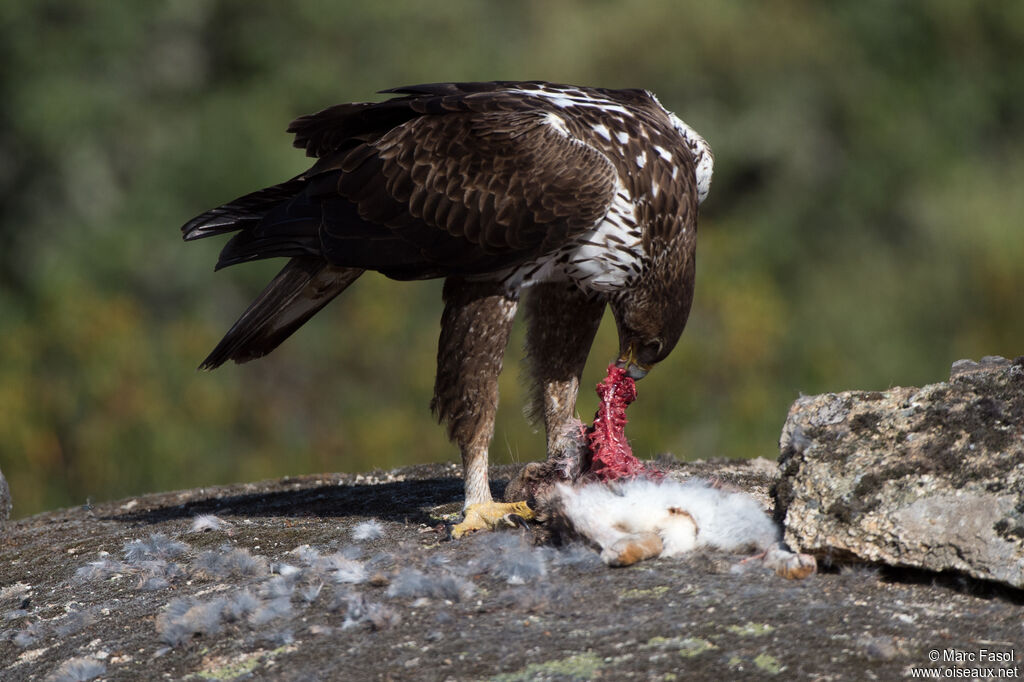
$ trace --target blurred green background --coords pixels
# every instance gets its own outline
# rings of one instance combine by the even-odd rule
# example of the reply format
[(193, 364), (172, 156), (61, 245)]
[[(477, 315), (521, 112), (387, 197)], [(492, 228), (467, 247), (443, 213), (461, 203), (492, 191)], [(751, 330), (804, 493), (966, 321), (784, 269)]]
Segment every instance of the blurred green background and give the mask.
[[(669, 450), (680, 458), (773, 456), (785, 411), (798, 394), (943, 381), (955, 358), (1024, 354), (1024, 2), (763, 1), (367, 2), (307, 1), (39, 2), (0, 3), (0, 467), (10, 480), (17, 517), (54, 507), (162, 490), (323, 471), (356, 471), (457, 457), (428, 412), (440, 311), (439, 282), (399, 283), (368, 275), (269, 358), (204, 374), (194, 369), (280, 264), (264, 263), (211, 272), (222, 240), (182, 244), (178, 226), (204, 210), (303, 170), (309, 164), (283, 131), (291, 119), (335, 103), (370, 98), (382, 87), (447, 80), (538, 79), (611, 87), (646, 87), (706, 137), (716, 152), (716, 178), (701, 218), (696, 307), (674, 355), (642, 382), (628, 432), (641, 457)], [(493, 461), (521, 461), (543, 457), (543, 440), (524, 422), (519, 371), (523, 328), (518, 327), (506, 361)], [(613, 326), (606, 319), (588, 367), (579, 411), (588, 418), (597, 404), (591, 389), (616, 351)]]

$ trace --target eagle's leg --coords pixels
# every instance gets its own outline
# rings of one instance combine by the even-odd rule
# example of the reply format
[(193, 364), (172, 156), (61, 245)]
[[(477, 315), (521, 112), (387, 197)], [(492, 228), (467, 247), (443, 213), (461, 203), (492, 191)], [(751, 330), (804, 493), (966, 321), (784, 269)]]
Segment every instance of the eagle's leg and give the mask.
[(527, 320), (526, 356), (531, 383), (527, 412), (532, 421), (543, 419), (547, 440), (548, 456), (555, 455), (563, 433), (567, 427), (575, 428), (577, 424), (575, 407), (582, 373), (606, 305), (604, 300), (584, 293), (573, 285), (564, 283), (542, 283), (531, 288), (525, 304)]
[(527, 416), (534, 422), (544, 421), (547, 443), (547, 461), (528, 464), (510, 484), (506, 493), (506, 500), (532, 500), (545, 486), (560, 481), (572, 481), (579, 475), (585, 450), (581, 438), (583, 425), (576, 416), (576, 402), (582, 373), (606, 305), (602, 298), (584, 293), (569, 283), (544, 283), (531, 287), (525, 303), (527, 319), (526, 354), (530, 383)]
[(445, 305), (438, 351), (438, 366), (431, 408), (439, 421), (447, 424), (449, 437), (459, 446), (462, 456), (465, 492), (465, 520), (453, 528), (453, 536), (458, 537), (474, 530), (492, 528), (509, 514), (529, 515), (527, 506), (493, 503), (488, 480), (488, 448), (493, 435), (498, 399), (498, 378), (518, 302), (497, 283), (472, 282), (452, 277), (445, 281), (443, 296)]

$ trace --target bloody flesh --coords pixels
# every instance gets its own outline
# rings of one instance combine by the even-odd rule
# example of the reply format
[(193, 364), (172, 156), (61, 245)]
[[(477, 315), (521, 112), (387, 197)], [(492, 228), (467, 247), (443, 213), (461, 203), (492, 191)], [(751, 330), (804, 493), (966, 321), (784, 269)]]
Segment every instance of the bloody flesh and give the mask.
[(584, 466), (584, 474), (606, 481), (621, 478), (632, 478), (642, 474), (656, 476), (660, 473), (647, 469), (633, 454), (624, 433), (627, 406), (636, 399), (637, 393), (634, 379), (628, 376), (625, 369), (609, 365), (605, 379), (596, 387), (601, 402), (592, 426), (586, 431), (586, 441), (590, 456), (588, 466)]

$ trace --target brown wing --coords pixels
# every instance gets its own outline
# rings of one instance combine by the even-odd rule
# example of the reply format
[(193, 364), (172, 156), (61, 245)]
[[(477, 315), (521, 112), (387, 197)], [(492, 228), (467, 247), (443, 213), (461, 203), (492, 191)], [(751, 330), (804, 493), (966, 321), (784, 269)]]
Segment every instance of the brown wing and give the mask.
[[(334, 265), (373, 269), (401, 279), (485, 273), (521, 263), (561, 246), (566, 240), (595, 226), (605, 215), (614, 196), (615, 170), (605, 155), (550, 123), (549, 114), (535, 109), (510, 111), (491, 101), (492, 111), (452, 110), (437, 105), (423, 106), (440, 112), (417, 115), (379, 134), (370, 123), (393, 122), (400, 114), (387, 109), (382, 120), (373, 119), (370, 107), (327, 111), (293, 125), (299, 143), (321, 159), (308, 172), (284, 184), (295, 194), (256, 217), (224, 248), (218, 267), (269, 256), (319, 255)], [(227, 206), (251, 206), (265, 196), (277, 200), (282, 185), (243, 198)], [(405, 102), (405, 117), (410, 117), (407, 97), (371, 107)], [(333, 119), (339, 130), (334, 135), (325, 122)]]

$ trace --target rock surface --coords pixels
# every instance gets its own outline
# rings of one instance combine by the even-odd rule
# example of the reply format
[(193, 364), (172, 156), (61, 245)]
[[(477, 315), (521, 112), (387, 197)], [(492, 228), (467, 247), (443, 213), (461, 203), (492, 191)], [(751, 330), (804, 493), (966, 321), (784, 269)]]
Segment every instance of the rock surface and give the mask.
[(950, 381), (917, 388), (896, 388), (883, 392), (851, 392), (802, 397), (791, 408), (780, 440), (782, 477), (777, 488), (777, 517), (784, 520), (786, 541), (794, 548), (826, 560), (852, 560), (937, 571), (954, 571), (1024, 589), (1024, 357), (1011, 361), (991, 356), (978, 363), (963, 359), (954, 364)]
[[(1000, 592), (983, 583), (964, 591), (934, 578), (891, 575), (886, 570), (854, 568), (790, 582), (728, 553), (700, 553), (609, 570), (590, 549), (535, 548), (516, 532), (475, 535), (453, 543), (436, 530), (438, 513), (458, 510), (463, 487), (454, 465), (431, 465), (368, 475), (332, 474), (159, 494), (48, 513), (9, 522), (0, 533), (0, 679), (251, 679), (306, 680), (336, 676), (364, 680), (514, 680), (836, 679), (900, 679), (913, 667), (930, 666), (931, 650), (1021, 652), (1020, 592)], [(672, 478), (705, 477), (747, 491), (766, 504), (778, 470), (772, 461), (665, 464)], [(508, 467), (493, 469), (491, 480), (507, 479), (515, 472)]]

